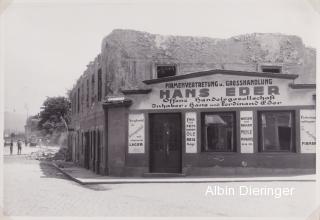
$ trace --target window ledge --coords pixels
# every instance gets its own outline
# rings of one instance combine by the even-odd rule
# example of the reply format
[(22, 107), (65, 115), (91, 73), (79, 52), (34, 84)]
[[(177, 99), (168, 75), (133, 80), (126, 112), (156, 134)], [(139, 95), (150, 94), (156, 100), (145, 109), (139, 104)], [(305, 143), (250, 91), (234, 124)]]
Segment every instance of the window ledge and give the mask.
[(233, 154), (237, 154), (241, 152), (233, 152), (219, 151), (200, 151), (201, 154), (227, 154), (225, 155)]
[(299, 152), (285, 151), (274, 151), (270, 152), (262, 151), (263, 152), (259, 151), (255, 153), (260, 154), (268, 154), (272, 155), (281, 154), (296, 154)]

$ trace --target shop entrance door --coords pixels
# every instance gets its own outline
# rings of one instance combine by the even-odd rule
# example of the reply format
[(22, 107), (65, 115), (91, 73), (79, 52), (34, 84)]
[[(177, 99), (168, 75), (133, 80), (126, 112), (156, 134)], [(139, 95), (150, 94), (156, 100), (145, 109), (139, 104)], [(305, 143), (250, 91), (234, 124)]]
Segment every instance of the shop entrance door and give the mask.
[(150, 172), (155, 173), (181, 173), (181, 113), (164, 113), (156, 114), (150, 114)]

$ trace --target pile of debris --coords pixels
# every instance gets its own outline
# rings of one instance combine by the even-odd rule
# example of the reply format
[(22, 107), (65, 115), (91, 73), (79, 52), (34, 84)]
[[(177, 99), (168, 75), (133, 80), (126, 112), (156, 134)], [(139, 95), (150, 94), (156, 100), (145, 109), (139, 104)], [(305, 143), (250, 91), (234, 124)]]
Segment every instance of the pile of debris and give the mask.
[(28, 159), (35, 160), (44, 160), (48, 161), (61, 160), (65, 160), (67, 157), (67, 149), (65, 148), (39, 148), (39, 150), (30, 154), (28, 157)]

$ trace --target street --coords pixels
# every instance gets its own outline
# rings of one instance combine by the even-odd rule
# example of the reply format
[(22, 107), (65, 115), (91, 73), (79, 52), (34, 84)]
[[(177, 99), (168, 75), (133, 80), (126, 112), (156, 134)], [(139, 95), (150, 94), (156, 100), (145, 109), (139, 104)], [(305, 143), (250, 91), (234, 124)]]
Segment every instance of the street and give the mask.
[[(253, 216), (266, 217), (293, 217), (306, 216), (313, 211), (315, 200), (315, 182), (239, 182), (213, 183), (184, 183), (162, 184), (134, 184), (90, 185), (84, 186), (65, 178), (63, 174), (46, 162), (28, 159), (25, 155), (15, 156), (5, 156), (4, 161), (4, 209), (5, 215), (14, 216), (136, 216), (205, 216), (238, 217)], [(236, 188), (240, 186), (261, 187), (290, 187), (295, 189), (292, 196), (284, 196), (278, 199), (271, 196), (241, 196), (237, 194), (231, 196), (205, 195), (209, 186)]]
[[(22, 147), (21, 154), (24, 155), (29, 155), (34, 152), (38, 151), (40, 147), (38, 146), (33, 146), (35, 147), (26, 146), (23, 142)], [(10, 148), (9, 146), (5, 146), (4, 148), (3, 146), (3, 153), (6, 157), (6, 155), (10, 155)], [(15, 141), (14, 143), (12, 155), (17, 155), (18, 151), (17, 144)]]

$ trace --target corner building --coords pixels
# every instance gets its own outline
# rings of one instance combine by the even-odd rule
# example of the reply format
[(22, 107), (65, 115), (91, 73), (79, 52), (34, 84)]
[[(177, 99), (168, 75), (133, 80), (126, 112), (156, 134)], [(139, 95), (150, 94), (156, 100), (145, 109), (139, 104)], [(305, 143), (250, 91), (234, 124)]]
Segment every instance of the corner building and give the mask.
[(315, 173), (316, 148), (315, 125), (315, 102), (316, 96), (315, 73), (315, 49), (306, 47), (299, 37), (279, 34), (253, 34), (221, 39), (156, 35), (132, 30), (115, 30), (103, 40), (101, 53), (88, 65), (86, 70), (73, 87), (71, 94), (72, 108), (72, 130), (69, 137), (70, 148), (74, 162), (99, 174), (114, 176), (205, 176), (297, 174)]

